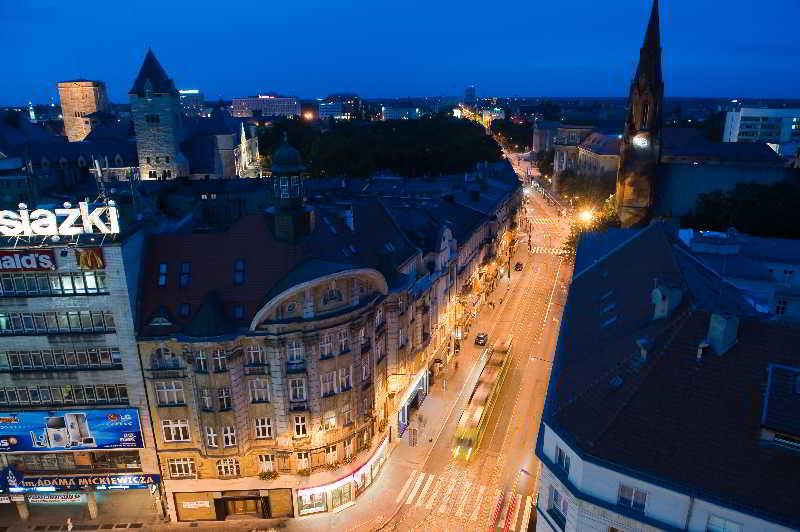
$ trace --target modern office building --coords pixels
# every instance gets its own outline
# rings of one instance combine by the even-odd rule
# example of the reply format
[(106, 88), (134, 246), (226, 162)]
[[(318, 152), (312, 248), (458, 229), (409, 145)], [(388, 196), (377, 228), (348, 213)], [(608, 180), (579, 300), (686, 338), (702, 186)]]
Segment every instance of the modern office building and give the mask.
[(58, 82), (58, 88), (65, 133), (70, 142), (83, 141), (91, 131), (92, 127), (89, 115), (96, 113), (110, 113), (111, 109), (104, 82), (79, 79), (70, 81)]
[(319, 103), (319, 119), (322, 120), (332, 118), (339, 120), (359, 120), (363, 118), (363, 110), (361, 98), (355, 94), (331, 94)]
[(465, 88), (464, 97), (464, 104), (471, 106), (475, 106), (477, 102), (476, 93), (476, 88), (473, 84)]
[(179, 91), (180, 100), (184, 113), (191, 116), (200, 116), (204, 114), (205, 108), (205, 102), (204, 95), (199, 89), (180, 89)]
[(381, 106), (381, 114), (382, 120), (412, 120), (420, 118), (424, 112), (419, 107), (407, 106)]
[(722, 142), (764, 142), (769, 144), (781, 155), (788, 157), (795, 155), (800, 144), (800, 109), (746, 108), (727, 112)]
[(299, 116), (300, 112), (300, 100), (294, 97), (282, 96), (269, 94), (241, 98), (233, 98), (231, 106), (231, 115), (235, 117), (250, 117), (255, 116), (267, 118), (270, 117), (291, 116)]
[[(45, 514), (55, 501), (68, 501), (65, 511), (76, 520), (87, 513), (92, 518), (113, 516), (115, 522), (134, 521), (146, 515), (156, 516), (162, 512), (159, 471), (135, 335), (133, 319), (144, 238), (141, 232), (125, 228), (127, 234), (120, 234), (117, 210), (111, 202), (70, 206), (84, 225), (84, 233), (73, 237), (63, 227), (39, 226), (37, 236), (4, 237), (0, 257), (0, 450), (0, 503), (0, 521), (5, 525)], [(63, 226), (63, 215), (50, 214)]]

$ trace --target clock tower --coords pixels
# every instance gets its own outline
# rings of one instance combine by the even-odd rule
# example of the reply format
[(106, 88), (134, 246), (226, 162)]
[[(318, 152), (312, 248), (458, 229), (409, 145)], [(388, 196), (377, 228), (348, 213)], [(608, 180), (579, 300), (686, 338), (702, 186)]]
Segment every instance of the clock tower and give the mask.
[(658, 0), (654, 0), (647, 30), (642, 48), (636, 73), (631, 85), (629, 96), (629, 109), (625, 125), (616, 188), (617, 213), (624, 228), (643, 225), (649, 221), (652, 213), (656, 172), (660, 154), (662, 118), (662, 104), (664, 87), (662, 76)]

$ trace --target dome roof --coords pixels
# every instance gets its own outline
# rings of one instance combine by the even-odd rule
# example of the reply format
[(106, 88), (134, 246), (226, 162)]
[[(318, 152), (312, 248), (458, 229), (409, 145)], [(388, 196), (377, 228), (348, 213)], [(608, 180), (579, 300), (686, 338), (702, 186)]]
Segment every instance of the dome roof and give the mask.
[(273, 153), (272, 158), (272, 171), (273, 175), (282, 175), (298, 174), (304, 171), (305, 167), (303, 163), (302, 158), (298, 150), (291, 146), (284, 135), (284, 140)]

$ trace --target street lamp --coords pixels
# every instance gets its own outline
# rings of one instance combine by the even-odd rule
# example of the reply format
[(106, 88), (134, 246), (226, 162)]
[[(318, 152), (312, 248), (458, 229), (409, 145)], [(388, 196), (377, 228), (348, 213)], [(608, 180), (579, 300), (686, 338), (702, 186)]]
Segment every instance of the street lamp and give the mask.
[(579, 213), (579, 217), (580, 221), (586, 225), (590, 225), (594, 219), (595, 214), (593, 209), (584, 209)]

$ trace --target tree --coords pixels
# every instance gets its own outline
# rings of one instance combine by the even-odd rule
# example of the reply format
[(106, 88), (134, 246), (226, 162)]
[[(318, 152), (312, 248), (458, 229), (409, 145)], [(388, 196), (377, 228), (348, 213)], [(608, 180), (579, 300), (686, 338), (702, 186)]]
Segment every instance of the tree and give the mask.
[(552, 176), (554, 164), (554, 150), (550, 149), (543, 153), (539, 159), (537, 163), (538, 168), (541, 174), (548, 176)]
[(613, 228), (617, 228), (621, 225), (616, 212), (616, 204), (615, 197), (612, 195), (606, 199), (601, 208), (593, 213), (595, 215), (589, 220), (583, 220), (580, 216), (573, 221), (570, 228), (570, 233), (562, 248), (563, 256), (569, 261), (574, 262), (578, 245), (579, 246), (582, 235), (587, 232), (605, 232)]

